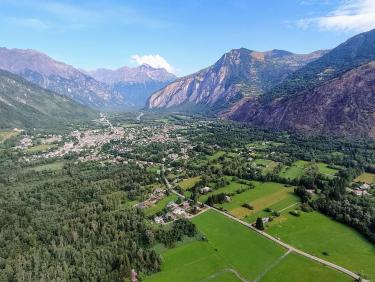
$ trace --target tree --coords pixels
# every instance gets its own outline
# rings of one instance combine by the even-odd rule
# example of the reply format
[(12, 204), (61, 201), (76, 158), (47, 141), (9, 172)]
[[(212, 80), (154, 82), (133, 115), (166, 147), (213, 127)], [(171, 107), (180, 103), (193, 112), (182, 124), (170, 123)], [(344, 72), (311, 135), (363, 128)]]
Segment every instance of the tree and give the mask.
[(264, 230), (265, 228), (264, 229), (264, 224), (262, 218), (258, 217), (256, 221), (255, 227), (259, 230)]

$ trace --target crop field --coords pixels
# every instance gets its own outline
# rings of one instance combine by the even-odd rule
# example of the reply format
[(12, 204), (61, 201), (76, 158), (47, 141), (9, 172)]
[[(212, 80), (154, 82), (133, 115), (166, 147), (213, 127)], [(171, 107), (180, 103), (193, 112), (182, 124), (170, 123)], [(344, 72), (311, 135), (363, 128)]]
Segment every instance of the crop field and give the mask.
[[(297, 280), (285, 280), (289, 277), (300, 277), (302, 271), (305, 276), (321, 278), (317, 281), (350, 281), (342, 274), (318, 264), (291, 254), (284, 257), (286, 250), (255, 233), (239, 223), (233, 221), (214, 211), (210, 210), (192, 219), (197, 227), (206, 237), (208, 241), (193, 241), (173, 249), (166, 249), (161, 252), (164, 261), (161, 272), (146, 278), (145, 281), (234, 281), (242, 281), (233, 273), (235, 272), (246, 280), (252, 281), (256, 279), (260, 281), (279, 281), (270, 279), (274, 277), (280, 277), (281, 281), (299, 281)], [(295, 263), (297, 268), (293, 267)]]
[(364, 173), (360, 175), (353, 181), (358, 182), (363, 182), (368, 184), (372, 184), (375, 183), (375, 174), (369, 173)]
[[(307, 258), (292, 253), (287, 256), (277, 265), (268, 272), (261, 280), (261, 282), (298, 282), (302, 281), (307, 282), (313, 282), (317, 281), (321, 282), (342, 281), (353, 281), (350, 277), (343, 274), (330, 268), (320, 264)], [(305, 275), (309, 273), (314, 275)], [(303, 280), (300, 278), (303, 277)]]
[(305, 251), (311, 254), (337, 264), (358, 273), (364, 274), (367, 278), (375, 279), (375, 247), (354, 229), (337, 222), (317, 212), (302, 213), (300, 217), (296, 217), (288, 213), (284, 213), (269, 224), (268, 233), (295, 247)]
[(178, 197), (174, 194), (170, 194), (172, 195), (167, 196), (159, 201), (155, 205), (145, 209), (145, 214), (148, 216), (153, 215), (158, 212), (163, 210), (164, 208), (169, 202), (177, 200)]

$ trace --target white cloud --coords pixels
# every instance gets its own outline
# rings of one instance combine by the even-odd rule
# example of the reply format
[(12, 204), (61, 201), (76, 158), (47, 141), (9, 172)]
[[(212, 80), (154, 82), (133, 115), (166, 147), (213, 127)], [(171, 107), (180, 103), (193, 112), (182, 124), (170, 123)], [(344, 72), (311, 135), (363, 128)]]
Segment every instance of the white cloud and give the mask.
[(304, 19), (297, 21), (297, 26), (301, 28), (307, 28), (313, 25), (317, 25), (322, 29), (334, 31), (350, 31), (361, 32), (370, 30), (375, 28), (375, 0), (342, 0), (340, 5), (335, 9), (328, 14), (324, 16)]
[(152, 67), (157, 68), (163, 68), (169, 72), (171, 73), (175, 73), (175, 71), (174, 67), (169, 64), (163, 57), (157, 54), (155, 55), (144, 55), (142, 56), (138, 55), (134, 55), (131, 57), (132, 61), (136, 63), (138, 65), (146, 64)]

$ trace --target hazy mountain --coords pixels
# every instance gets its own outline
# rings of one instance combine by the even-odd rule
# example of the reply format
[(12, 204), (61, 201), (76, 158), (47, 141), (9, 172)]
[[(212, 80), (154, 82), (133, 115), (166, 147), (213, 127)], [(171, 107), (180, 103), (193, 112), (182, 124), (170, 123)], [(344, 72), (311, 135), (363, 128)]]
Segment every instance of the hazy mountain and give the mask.
[(0, 69), (8, 71), (21, 76), (29, 81), (34, 83), (42, 87), (71, 98), (74, 100), (86, 105), (97, 108), (108, 108), (121, 106), (124, 102), (123, 97), (118, 93), (114, 91), (107, 85), (94, 79), (94, 78), (71, 66), (55, 60), (42, 53), (33, 50), (29, 50), (0, 48)]
[(375, 30), (373, 30), (353, 37), (317, 60), (305, 66), (291, 75), (274, 89), (261, 98), (244, 99), (235, 105), (227, 112), (223, 116), (239, 121), (247, 122), (253, 125), (319, 134), (330, 134), (357, 137), (364, 136), (375, 138)]
[(161, 68), (154, 68), (148, 65), (143, 65), (134, 68), (126, 67), (126, 66), (115, 70), (105, 69), (99, 69), (89, 72), (90, 75), (99, 81), (103, 82), (111, 86), (113, 90), (122, 94), (127, 106), (137, 108), (145, 107), (144, 106), (149, 96), (154, 92), (162, 88), (176, 79), (176, 76)]
[(88, 120), (93, 118), (97, 115), (93, 110), (74, 101), (67, 97), (57, 94), (33, 84), (18, 76), (6, 71), (0, 70), (0, 128), (10, 128), (17, 127), (21, 128), (34, 127), (56, 127), (62, 125), (70, 124), (82, 120)]
[(320, 51), (305, 55), (295, 54), (286, 51), (278, 50), (274, 50), (266, 52), (257, 52), (242, 48), (233, 50), (225, 54), (213, 65), (194, 74), (179, 79), (153, 94), (148, 101), (146, 107), (150, 109), (161, 108), (171, 108), (181, 106), (185, 104), (204, 105), (212, 109), (224, 107), (234, 101), (247, 96), (257, 96), (263, 94), (279, 83), (290, 74), (308, 63), (320, 57), (326, 51)]

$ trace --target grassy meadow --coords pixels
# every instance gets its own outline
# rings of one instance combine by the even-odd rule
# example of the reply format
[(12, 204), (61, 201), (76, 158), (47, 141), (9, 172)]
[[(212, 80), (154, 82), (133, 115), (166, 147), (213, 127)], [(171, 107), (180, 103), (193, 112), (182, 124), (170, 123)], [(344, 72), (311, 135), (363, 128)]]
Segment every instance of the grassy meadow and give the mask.
[(337, 222), (317, 212), (301, 213), (301, 217), (296, 217), (286, 212), (269, 224), (268, 233), (297, 248), (305, 251), (311, 254), (337, 264), (374, 280), (375, 278), (375, 247), (360, 234), (353, 229), (343, 224)]

